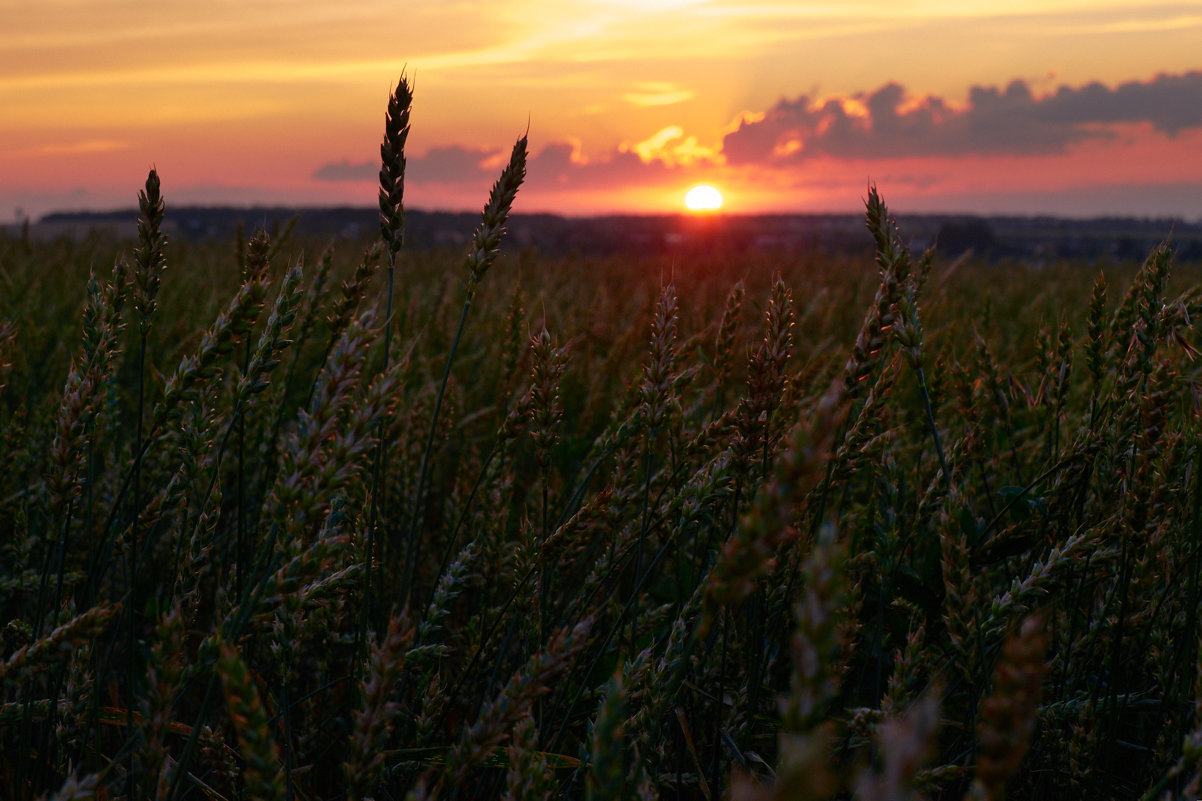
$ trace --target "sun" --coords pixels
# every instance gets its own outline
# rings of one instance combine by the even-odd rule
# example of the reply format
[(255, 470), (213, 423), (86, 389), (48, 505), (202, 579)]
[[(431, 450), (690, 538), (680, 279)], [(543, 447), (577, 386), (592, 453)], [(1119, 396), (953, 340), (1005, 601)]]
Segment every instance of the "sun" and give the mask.
[(715, 187), (708, 185), (697, 185), (689, 189), (685, 197), (685, 205), (690, 211), (699, 212), (715, 211), (721, 208), (723, 204), (722, 194)]

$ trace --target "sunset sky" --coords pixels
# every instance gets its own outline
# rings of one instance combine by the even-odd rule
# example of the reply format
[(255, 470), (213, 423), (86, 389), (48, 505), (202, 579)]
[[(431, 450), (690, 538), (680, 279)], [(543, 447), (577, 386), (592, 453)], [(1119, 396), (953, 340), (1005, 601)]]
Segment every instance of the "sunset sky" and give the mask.
[(687, 188), (702, 181), (721, 188), (729, 212), (855, 211), (872, 180), (896, 211), (1168, 215), (1202, 220), (1202, 3), (867, 0), (815, 3), (786, 0), (185, 0), (0, 0), (0, 222), (57, 209), (131, 207), (149, 166), (157, 166), (168, 204), (371, 205), (375, 200), (376, 162), (387, 95), (404, 68), (415, 86), (406, 199), (410, 208), (479, 209), (514, 140), (528, 128), (532, 158), (515, 210), (575, 213), (681, 211)]

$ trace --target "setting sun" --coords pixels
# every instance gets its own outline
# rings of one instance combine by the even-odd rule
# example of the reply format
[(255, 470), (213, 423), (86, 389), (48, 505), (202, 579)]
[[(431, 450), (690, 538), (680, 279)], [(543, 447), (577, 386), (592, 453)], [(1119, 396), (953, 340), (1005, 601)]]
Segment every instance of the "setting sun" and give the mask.
[(692, 211), (714, 211), (720, 209), (723, 203), (722, 195), (717, 189), (709, 185), (697, 185), (690, 189), (685, 196), (685, 206)]

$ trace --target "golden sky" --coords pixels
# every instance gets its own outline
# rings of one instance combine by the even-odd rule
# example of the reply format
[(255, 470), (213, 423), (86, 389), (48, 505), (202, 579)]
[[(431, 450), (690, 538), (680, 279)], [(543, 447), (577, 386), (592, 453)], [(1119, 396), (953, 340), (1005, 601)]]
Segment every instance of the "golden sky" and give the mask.
[(0, 221), (53, 209), (129, 207), (152, 164), (159, 170), (168, 204), (374, 204), (375, 161), (388, 92), (403, 69), (416, 86), (406, 201), (413, 208), (479, 209), (513, 141), (529, 127), (532, 161), (517, 211), (606, 212), (678, 211), (687, 187), (704, 179), (723, 189), (730, 211), (855, 211), (871, 179), (898, 212), (926, 210), (1082, 214), (1119, 213), (1202, 217), (1202, 3), (846, 0), (821, 4), (783, 0), (390, 0), (159, 0), (0, 0)]

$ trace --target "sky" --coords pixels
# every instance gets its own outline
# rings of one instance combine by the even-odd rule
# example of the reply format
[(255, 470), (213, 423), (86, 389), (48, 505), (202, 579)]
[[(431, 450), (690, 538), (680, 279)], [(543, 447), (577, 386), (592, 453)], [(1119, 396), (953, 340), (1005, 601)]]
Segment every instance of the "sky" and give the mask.
[(514, 205), (517, 212), (600, 213), (675, 213), (691, 185), (707, 182), (721, 189), (729, 213), (858, 211), (872, 182), (896, 212), (1168, 216), (1202, 220), (1202, 2), (851, 0), (821, 3), (792, 0), (293, 0), (0, 0), (0, 223), (53, 210), (131, 208), (150, 168), (158, 169), (167, 205), (373, 205), (386, 102), (402, 71), (415, 87), (405, 197), (408, 208), (478, 211), (517, 138), (529, 131), (528, 178)]

